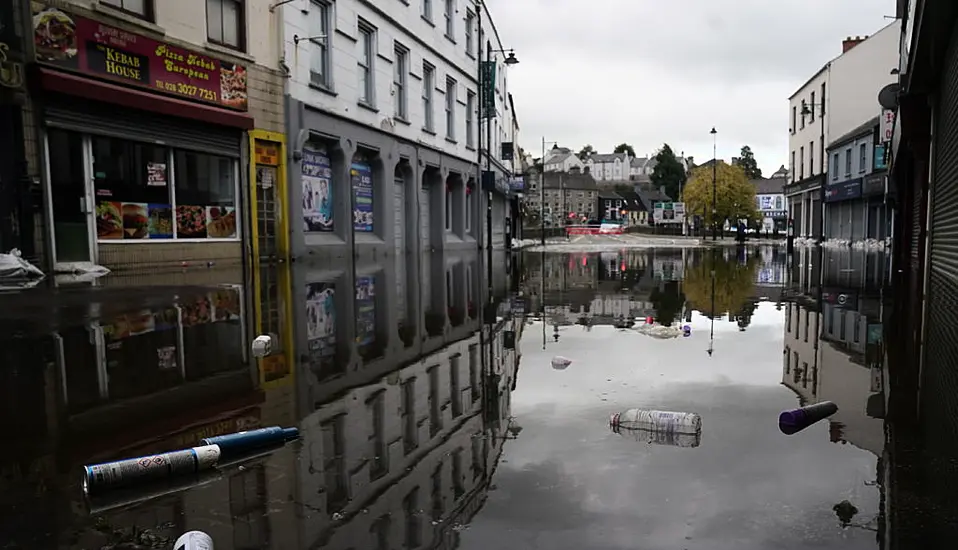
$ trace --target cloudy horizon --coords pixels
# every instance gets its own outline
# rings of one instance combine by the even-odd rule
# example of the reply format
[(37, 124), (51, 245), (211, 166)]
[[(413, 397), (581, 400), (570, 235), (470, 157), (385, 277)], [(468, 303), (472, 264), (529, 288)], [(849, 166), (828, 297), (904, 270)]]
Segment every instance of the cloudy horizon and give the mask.
[(872, 35), (893, 21), (894, 1), (876, 3), (870, 0), (788, 0), (773, 3), (762, 0), (680, 0), (666, 4), (639, 0), (594, 0), (583, 11), (581, 3), (568, 0), (486, 0), (505, 48), (513, 48), (520, 63), (509, 70), (509, 91), (513, 94), (520, 131), (520, 145), (535, 157), (541, 156), (542, 138), (577, 151), (587, 144), (606, 154), (623, 141), (632, 145), (639, 157), (652, 154), (664, 143), (699, 162), (713, 157), (711, 130), (715, 126), (718, 157), (727, 159), (738, 154), (742, 145), (749, 145), (766, 177), (788, 161), (788, 98), (823, 65), (841, 53), (841, 42), (848, 36)]

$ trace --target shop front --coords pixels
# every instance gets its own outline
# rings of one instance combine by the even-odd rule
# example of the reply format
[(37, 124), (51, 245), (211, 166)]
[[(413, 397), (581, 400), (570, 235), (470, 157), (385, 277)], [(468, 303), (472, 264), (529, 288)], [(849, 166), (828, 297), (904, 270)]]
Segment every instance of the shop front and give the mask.
[(134, 264), (155, 265), (186, 261), (242, 261), (245, 213), (239, 183), (245, 179), (240, 163), (254, 119), (247, 115), (246, 68), (143, 35), (135, 34), (79, 14), (48, 8), (33, 13), (37, 63), (30, 76), (41, 124), (40, 145), (47, 223), (48, 264), (58, 271), (77, 271), (97, 264), (113, 268)]
[(785, 186), (784, 191), (787, 202), (787, 209), (792, 221), (794, 237), (819, 238), (821, 234), (822, 210), (820, 197), (821, 193), (822, 177), (819, 175)]
[(848, 241), (859, 241), (864, 239), (865, 225), (865, 206), (862, 200), (862, 178), (856, 178), (826, 186), (825, 193), (825, 208), (826, 212), (825, 239), (834, 239)]

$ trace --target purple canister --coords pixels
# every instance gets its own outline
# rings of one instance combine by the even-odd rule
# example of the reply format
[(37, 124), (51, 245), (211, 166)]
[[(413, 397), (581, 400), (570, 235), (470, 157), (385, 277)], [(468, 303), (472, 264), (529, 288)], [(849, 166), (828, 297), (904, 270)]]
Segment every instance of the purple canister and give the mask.
[(837, 405), (830, 401), (824, 401), (816, 404), (781, 412), (779, 419), (779, 427), (781, 432), (787, 435), (792, 435), (810, 426), (815, 423), (832, 415), (838, 411)]

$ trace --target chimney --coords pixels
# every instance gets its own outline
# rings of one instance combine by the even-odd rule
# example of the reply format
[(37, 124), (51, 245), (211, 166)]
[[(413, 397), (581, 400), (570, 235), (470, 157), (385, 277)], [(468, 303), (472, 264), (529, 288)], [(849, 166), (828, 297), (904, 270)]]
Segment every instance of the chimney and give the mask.
[(866, 36), (855, 36), (854, 38), (850, 36), (843, 40), (842, 45), (843, 53), (847, 52), (868, 38), (867, 34)]
[(590, 172), (590, 168), (587, 164), (585, 167), (584, 165), (584, 172), (585, 174), (589, 174)]
[(572, 174), (579, 174), (581, 170), (579, 166), (572, 166), (571, 168), (570, 166), (569, 173)]

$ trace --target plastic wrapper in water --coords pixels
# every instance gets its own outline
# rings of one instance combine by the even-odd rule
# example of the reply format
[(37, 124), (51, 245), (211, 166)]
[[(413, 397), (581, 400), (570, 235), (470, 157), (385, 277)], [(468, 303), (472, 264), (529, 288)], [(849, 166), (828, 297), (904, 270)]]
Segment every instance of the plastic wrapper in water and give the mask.
[(554, 369), (559, 370), (563, 370), (567, 368), (571, 364), (572, 360), (561, 356), (555, 356), (552, 360), (551, 364)]

